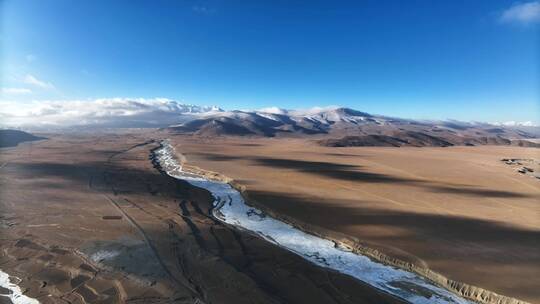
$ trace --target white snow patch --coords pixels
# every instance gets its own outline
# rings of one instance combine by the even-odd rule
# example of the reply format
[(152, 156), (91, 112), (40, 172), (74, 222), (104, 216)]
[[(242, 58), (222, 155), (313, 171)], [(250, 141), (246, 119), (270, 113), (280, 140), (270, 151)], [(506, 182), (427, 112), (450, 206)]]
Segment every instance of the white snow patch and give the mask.
[(110, 260), (118, 256), (121, 253), (118, 251), (104, 250), (100, 250), (90, 255), (90, 259), (94, 261), (95, 262), (101, 262), (105, 260)]
[[(28, 297), (22, 294), (20, 287), (16, 284), (11, 282), (9, 275), (1, 270), (0, 271), (0, 286), (7, 289), (12, 292), (9, 294), (0, 294), (0, 297), (6, 297), (10, 299), (14, 304), (39, 304), (38, 300)], [(15, 277), (11, 277), (11, 278), (19, 279)]]

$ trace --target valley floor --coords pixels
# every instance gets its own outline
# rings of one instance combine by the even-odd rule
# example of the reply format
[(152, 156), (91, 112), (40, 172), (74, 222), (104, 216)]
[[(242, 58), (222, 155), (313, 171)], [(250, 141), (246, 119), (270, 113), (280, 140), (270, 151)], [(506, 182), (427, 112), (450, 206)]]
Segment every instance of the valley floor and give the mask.
[(451, 279), (477, 286), (508, 296), (536, 303), (540, 302), (540, 249), (540, 180), (529, 174), (520, 174), (515, 167), (500, 161), (505, 158), (539, 160), (539, 149), (531, 148), (492, 146), (430, 148), (396, 148), (374, 147), (339, 148), (320, 147), (314, 141), (295, 139), (204, 138), (188, 136), (176, 136), (171, 139), (186, 160), (186, 164), (217, 172), (232, 178), (247, 189), (246, 194), (250, 202), (300, 224), (306, 224), (323, 234), (334, 234), (354, 237), (361, 243), (393, 257), (432, 269)]
[[(252, 235), (226, 226), (209, 216), (212, 199), (208, 192), (161, 174), (150, 161), (150, 153), (159, 145), (154, 140), (162, 134), (144, 133), (136, 135), (125, 134), (61, 135), (47, 134), (48, 140), (21, 144), (14, 148), (2, 149), (0, 155), (0, 269), (10, 275), (25, 295), (37, 299), (41, 303), (401, 303), (397, 299), (344, 275), (318, 267), (297, 256)], [(0, 297), (0, 303), (9, 302), (6, 297)]]

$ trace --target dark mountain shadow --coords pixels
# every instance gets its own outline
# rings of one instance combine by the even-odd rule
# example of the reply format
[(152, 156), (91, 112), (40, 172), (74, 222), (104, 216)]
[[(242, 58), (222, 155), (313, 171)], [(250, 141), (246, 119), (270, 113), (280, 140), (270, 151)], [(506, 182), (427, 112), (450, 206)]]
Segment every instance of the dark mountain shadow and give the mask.
[[(197, 153), (195, 154), (199, 157), (201, 157), (207, 160), (214, 161), (227, 161), (241, 159), (242, 157), (231, 156), (219, 154), (210, 153), (206, 153), (202, 152), (203, 153)], [(190, 154), (185, 154), (188, 155)]]
[[(478, 282), (490, 282), (491, 286), (481, 286), (513, 297), (534, 299), (540, 297), (540, 289), (534, 287), (539, 285), (540, 261), (540, 231), (513, 226), (502, 222), (471, 218), (462, 216), (417, 213), (413, 211), (403, 211), (389, 210), (373, 207), (369, 201), (357, 200), (340, 200), (341, 204), (337, 204), (332, 200), (324, 200), (314, 197), (302, 197), (276, 192), (248, 191), (249, 200), (263, 205), (278, 213), (283, 214), (303, 222), (330, 230), (348, 234), (356, 237), (364, 244), (400, 258), (402, 251), (419, 258), (431, 266), (435, 264), (446, 270), (442, 273), (450, 278), (472, 284), (481, 284)], [(520, 282), (508, 285), (510, 281)], [(521, 284), (530, 280), (531, 284)]]
[(38, 136), (25, 132), (18, 130), (0, 130), (0, 148), (14, 147), (21, 143), (25, 142), (43, 140), (48, 138)]
[(450, 194), (465, 195), (481, 197), (507, 198), (522, 198), (531, 197), (531, 195), (514, 192), (509, 191), (497, 190), (486, 189), (476, 188), (456, 188), (447, 186), (433, 185), (426, 185), (425, 187), (429, 190), (436, 193), (443, 193)]
[[(211, 161), (227, 161), (243, 159), (251, 161), (258, 165), (281, 169), (293, 170), (297, 171), (345, 181), (355, 181), (365, 183), (397, 183), (411, 186), (424, 188), (428, 191), (436, 193), (444, 193), (454, 195), (459, 195), (479, 197), (510, 198), (523, 198), (530, 197), (532, 195), (509, 191), (479, 188), (473, 185), (459, 184), (452, 184), (433, 182), (424, 180), (398, 177), (385, 174), (367, 172), (362, 170), (362, 166), (327, 162), (272, 158), (264, 157), (242, 157), (225, 155), (214, 153), (197, 153), (198, 156)], [(343, 156), (340, 153), (335, 156)]]
[(389, 183), (395, 183), (399, 182), (404, 183), (414, 182), (415, 180), (389, 176), (389, 175), (368, 172), (360, 171), (361, 166), (334, 163), (286, 159), (282, 159), (258, 157), (259, 158), (252, 158), (257, 164), (277, 168), (290, 169), (302, 172), (319, 175), (326, 177), (351, 181), (356, 181), (374, 183), (378, 183), (382, 182)]
[[(532, 195), (510, 191), (479, 188), (474, 185), (433, 182), (419, 179), (405, 178), (384, 174), (369, 172), (362, 170), (362, 166), (336, 163), (331, 162), (311, 161), (292, 159), (269, 158), (267, 157), (232, 156), (215, 153), (197, 153), (198, 156), (211, 161), (227, 161), (243, 159), (250, 161), (258, 165), (279, 169), (294, 170), (299, 172), (317, 175), (324, 177), (346, 181), (353, 181), (365, 183), (393, 183), (423, 188), (430, 192), (479, 197), (510, 198), (523, 198), (530, 197)], [(335, 156), (343, 156), (340, 153)], [(357, 155), (349, 155), (351, 156), (360, 157)]]
[[(467, 217), (380, 209), (368, 206), (369, 201), (355, 200), (339, 200), (345, 204), (337, 204), (330, 200), (326, 201), (312, 197), (302, 197), (276, 192), (248, 191), (248, 198), (281, 213), (286, 214), (302, 221), (335, 231), (339, 231), (351, 226), (382, 227), (397, 228), (398, 233), (381, 236), (370, 236), (370, 239), (380, 242), (390, 242), (408, 240), (431, 247), (446, 246), (455, 241), (462, 243), (469, 243), (474, 247), (479, 248), (486, 247), (485, 251), (479, 250), (477, 259), (487, 262), (493, 258), (493, 263), (498, 262), (504, 257), (499, 256), (505, 251), (518, 258), (507, 263), (528, 263), (534, 261), (540, 262), (540, 231), (511, 226), (501, 222), (470, 218)], [(449, 248), (449, 254), (468, 254), (467, 250), (459, 253), (459, 248), (453, 249)]]
[(362, 170), (362, 166), (325, 162), (285, 159), (259, 157), (257, 158), (250, 158), (255, 162), (260, 165), (276, 168), (290, 169), (306, 173), (347, 181), (354, 181), (366, 183), (396, 183), (425, 188), (429, 191), (444, 193), (483, 197), (512, 198), (519, 198), (530, 197), (530, 195), (516, 192), (478, 188), (471, 185), (466, 185), (446, 184), (416, 179), (398, 177), (390, 175), (368, 172)]
[[(45, 162), (43, 163), (11, 163), (3, 169), (3, 174), (14, 176), (28, 180), (36, 179), (37, 184), (44, 187), (57, 189), (70, 188), (76, 186), (101, 192), (117, 194), (124, 193), (133, 193), (150, 194), (154, 195), (158, 193), (158, 188), (163, 189), (168, 189), (169, 193), (175, 191), (176, 181), (165, 176), (157, 170), (146, 170), (125, 166), (120, 163), (94, 162), (66, 164), (62, 163)], [(55, 182), (49, 181), (48, 184), (37, 180), (46, 179), (52, 177), (66, 180), (63, 182)]]
[(234, 143), (231, 145), (238, 146), (242, 146), (251, 147), (262, 146), (261, 144), (251, 143)]
[(366, 158), (370, 157), (370, 156), (354, 154), (340, 153), (324, 153), (324, 155), (339, 157), (359, 157)]
[(64, 163), (44, 162), (40, 163), (36, 162), (30, 163), (22, 163), (14, 162), (9, 164), (5, 169), (6, 174), (14, 173), (29, 179), (35, 178), (54, 177), (59, 177), (74, 181), (82, 180), (86, 180), (89, 174), (94, 173), (100, 169), (105, 164), (101, 164), (98, 162), (80, 163), (68, 164)]

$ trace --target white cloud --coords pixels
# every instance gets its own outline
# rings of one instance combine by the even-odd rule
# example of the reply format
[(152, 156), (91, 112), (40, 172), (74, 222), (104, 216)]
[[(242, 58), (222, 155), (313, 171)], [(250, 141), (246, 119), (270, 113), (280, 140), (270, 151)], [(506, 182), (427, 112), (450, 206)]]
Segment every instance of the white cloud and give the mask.
[(286, 114), (287, 112), (287, 110), (279, 108), (274, 106), (275, 107), (270, 107), (259, 109), (258, 112), (273, 114)]
[(52, 83), (43, 81), (38, 79), (34, 76), (30, 74), (28, 74), (24, 77), (23, 81), (24, 83), (32, 85), (45, 89), (55, 89), (55, 87)]
[(517, 127), (517, 126), (530, 127), (534, 127), (538, 126), (537, 124), (531, 121), (515, 122), (517, 121), (508, 121), (504, 122), (498, 122), (492, 123), (492, 124), (500, 126)]
[(7, 94), (29, 94), (33, 92), (29, 89), (23, 88), (3, 88), (1, 89), (2, 93)]
[(517, 3), (513, 4), (510, 8), (507, 9), (501, 14), (500, 19), (502, 22), (529, 23), (536, 22), (540, 21), (540, 1), (531, 1), (533, 2)]
[(28, 103), (24, 103), (13, 101), (0, 101), (0, 116), (4, 125), (22, 127), (58, 127), (81, 126), (121, 127), (162, 127), (181, 122), (191, 114), (215, 110), (215, 107), (206, 107), (183, 104), (173, 100), (162, 98), (145, 99), (141, 98), (102, 98), (104, 99), (84, 100), (52, 101), (36, 101)]

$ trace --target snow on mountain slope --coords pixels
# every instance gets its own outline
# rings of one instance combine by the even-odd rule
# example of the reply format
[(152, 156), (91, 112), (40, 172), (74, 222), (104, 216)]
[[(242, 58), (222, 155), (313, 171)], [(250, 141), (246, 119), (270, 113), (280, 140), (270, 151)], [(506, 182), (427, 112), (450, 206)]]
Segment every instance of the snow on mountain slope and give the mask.
[(511, 140), (528, 139), (538, 137), (534, 133), (516, 127), (496, 126), (491, 124), (475, 122), (463, 122), (450, 120), (444, 121), (418, 121), (371, 114), (347, 108), (334, 107), (328, 108), (317, 108), (306, 110), (286, 110), (273, 107), (254, 111), (238, 111), (206, 112), (193, 115), (194, 120), (168, 128), (169, 132), (190, 133), (202, 136), (231, 136), (299, 137), (308, 135), (324, 138), (333, 138), (333, 141), (325, 141), (320, 143), (334, 146), (357, 145), (390, 145), (439, 146), (489, 144), (513, 144)]

